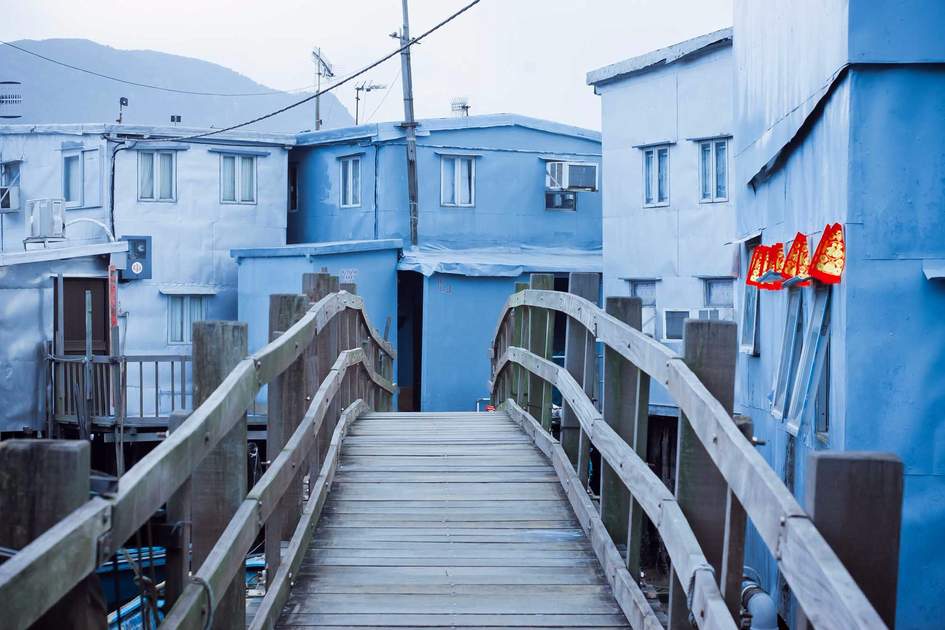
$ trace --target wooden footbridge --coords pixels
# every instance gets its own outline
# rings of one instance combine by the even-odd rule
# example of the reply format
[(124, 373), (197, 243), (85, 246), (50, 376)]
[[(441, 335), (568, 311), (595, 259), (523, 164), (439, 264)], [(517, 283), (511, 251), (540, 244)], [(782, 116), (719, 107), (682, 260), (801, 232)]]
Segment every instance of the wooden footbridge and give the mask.
[[(88, 603), (89, 576), (151, 524), (163, 522), (168, 561), (159, 625), (168, 628), (381, 628), (532, 628), (689, 627), (734, 629), (742, 624), (741, 584), (746, 522), (750, 521), (772, 555), (797, 604), (812, 625), (824, 628), (882, 628), (884, 594), (872, 593), (870, 580), (857, 580), (751, 442), (749, 428), (732, 418), (735, 339), (734, 324), (689, 320), (682, 358), (640, 332), (640, 303), (628, 297), (608, 303), (612, 315), (574, 293), (542, 290), (544, 277), (535, 275), (530, 290), (520, 286), (499, 315), (493, 349), (493, 399), (499, 410), (487, 413), (392, 413), (394, 350), (367, 321), (362, 299), (322, 278), (305, 278), (305, 295), (273, 295), (270, 313), (271, 344), (246, 357), (246, 325), (230, 322), (198, 322), (194, 330), (194, 405), (192, 412), (173, 417), (170, 435), (110, 487), (85, 500), (59, 501), (59, 516), (20, 531), (15, 554), (0, 566), (0, 628), (55, 627), (101, 627), (75, 613)], [(0, 492), (19, 492), (22, 505), (37, 504), (25, 476), (67, 460), (81, 491), (88, 444), (14, 440), (0, 445)], [(681, 409), (677, 487), (671, 492), (645, 462), (649, 383), (662, 382)], [(647, 520), (655, 528), (672, 564), (669, 603), (659, 604), (639, 586), (641, 531)], [(246, 490), (246, 411), (268, 385), (268, 467), (252, 488)], [(265, 593), (246, 606), (243, 559), (263, 541), (266, 559)], [(566, 366), (549, 361), (554, 312), (567, 314)], [(599, 501), (587, 492), (588, 458), (592, 444), (604, 463)], [(550, 436), (552, 387), (562, 394), (561, 443)], [(597, 407), (598, 343), (604, 347), (604, 410)], [(5, 475), (14, 461), (23, 475)]]

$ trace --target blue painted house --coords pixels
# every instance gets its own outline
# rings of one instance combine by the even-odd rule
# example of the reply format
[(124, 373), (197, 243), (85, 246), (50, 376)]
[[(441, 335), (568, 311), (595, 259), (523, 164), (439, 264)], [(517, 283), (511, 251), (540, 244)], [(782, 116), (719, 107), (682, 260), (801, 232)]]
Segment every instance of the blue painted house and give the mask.
[[(738, 296), (741, 347), (736, 388), (736, 410), (752, 416), (756, 435), (767, 442), (760, 450), (803, 502), (808, 453), (822, 449), (890, 451), (902, 459), (905, 470), (896, 627), (911, 629), (941, 627), (945, 613), (945, 425), (943, 421), (945, 346), (945, 211), (945, 38), (945, 4), (936, 0), (885, 3), (860, 0), (755, 2), (735, 1), (735, 125), (732, 155), (735, 161), (736, 236), (743, 250)], [(847, 247), (846, 267), (840, 284), (762, 292), (744, 283), (748, 258), (756, 245), (790, 241), (800, 232), (813, 252), (826, 224), (841, 223)], [(757, 540), (749, 545), (746, 562), (759, 570), (773, 595), (779, 588), (776, 565)]]
[[(417, 129), (419, 197), (418, 243), (410, 245), (404, 129), (394, 122), (299, 134), (289, 158), (290, 193), (286, 250), (298, 255), (298, 269), (347, 269), (358, 277), (357, 284), (389, 296), (392, 277), (397, 294), (379, 307), (375, 325), (382, 328), (389, 316), (395, 321), (390, 334), (399, 348), (397, 375), (402, 409), (475, 409), (478, 399), (488, 396), (489, 361), (488, 350), (498, 311), (517, 281), (527, 281), (529, 272), (557, 273), (564, 288), (568, 271), (599, 272), (601, 239), (600, 135), (596, 132), (516, 115), (502, 114), (421, 120)], [(266, 276), (250, 269), (273, 254), (240, 249), (232, 253), (240, 263), (241, 318), (244, 299), (258, 302), (269, 293)], [(383, 271), (375, 267), (378, 255), (366, 268), (350, 257), (379, 241), (388, 252), (393, 239), (405, 243), (399, 258)], [(446, 368), (457, 355), (470, 358), (467, 369), (458, 374)], [(330, 261), (319, 254), (328, 244), (334, 253)], [(244, 277), (257, 280), (244, 285)]]

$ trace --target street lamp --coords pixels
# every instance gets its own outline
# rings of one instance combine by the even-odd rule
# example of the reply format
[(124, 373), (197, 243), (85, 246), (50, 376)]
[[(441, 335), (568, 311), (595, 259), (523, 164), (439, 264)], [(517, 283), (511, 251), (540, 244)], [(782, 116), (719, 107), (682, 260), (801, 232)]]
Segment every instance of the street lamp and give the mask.
[(373, 90), (386, 88), (387, 85), (364, 82), (360, 85), (355, 87), (356, 97), (356, 108), (355, 125), (357, 125), (359, 121), (359, 110), (360, 92), (369, 92)]

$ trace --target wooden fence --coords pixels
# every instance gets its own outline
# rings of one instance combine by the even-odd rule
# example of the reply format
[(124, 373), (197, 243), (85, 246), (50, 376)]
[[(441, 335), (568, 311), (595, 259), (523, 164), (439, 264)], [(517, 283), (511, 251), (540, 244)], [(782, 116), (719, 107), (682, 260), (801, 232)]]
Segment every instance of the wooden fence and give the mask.
[[(307, 274), (303, 281), (304, 296), (272, 296), (269, 327), (279, 334), (261, 350), (245, 358), (246, 326), (235, 322), (199, 322), (194, 324), (194, 409), (186, 418), (178, 417), (169, 436), (119, 479), (116, 492), (87, 501), (0, 565), (0, 629), (26, 629), (120, 548), (165, 505), (169, 515), (190, 514), (193, 552), (189, 578), (185, 554), (168, 555), (167, 628), (242, 627), (245, 604), (242, 597), (234, 604), (232, 593), (242, 594), (244, 558), (265, 524), (277, 553), (268, 553), (270, 585), (253, 627), (270, 627), (278, 614), (333, 475), (340, 440), (349, 421), (367, 409), (389, 410), (394, 389), (391, 379), (394, 350), (367, 321), (361, 297), (338, 289), (337, 279), (324, 274)], [(251, 490), (245, 491), (246, 414), (262, 386), (269, 385), (270, 405), (269, 432), (277, 425), (283, 431), (275, 443), (270, 438), (267, 470)], [(289, 540), (288, 553), (279, 557), (280, 540)], [(303, 477), (310, 481), (308, 499), (303, 501)], [(302, 307), (285, 310), (286, 303)]]
[[(671, 560), (674, 583), (670, 591), (669, 628), (688, 627), (690, 616), (700, 628), (738, 628), (746, 517), (754, 525), (806, 617), (817, 628), (882, 628), (886, 625), (807, 514), (732, 417), (736, 325), (730, 322), (686, 320), (684, 357), (640, 332), (641, 304), (637, 298), (608, 299), (608, 313), (576, 294), (534, 289), (549, 284), (533, 274), (532, 290), (521, 284), (507, 302), (498, 321), (493, 347), (493, 400), (516, 414), (534, 418), (547, 433), (551, 429), (549, 403), (552, 386), (562, 395), (562, 444), (584, 487), (587, 481), (588, 452), (591, 445), (601, 454), (602, 468), (600, 515), (615, 543), (626, 546), (633, 604), (647, 603), (638, 586), (641, 520), (644, 513), (657, 530)], [(665, 386), (681, 410), (676, 493), (670, 492), (645, 461), (648, 397), (651, 378)], [(565, 368), (549, 361), (554, 311), (568, 315)], [(598, 361), (596, 344), (604, 346), (604, 414), (594, 403)], [(568, 422), (574, 422), (577, 440), (567, 441)], [(607, 570), (616, 594), (620, 574)], [(596, 289), (586, 293), (596, 301)], [(639, 626), (649, 625), (641, 614)]]

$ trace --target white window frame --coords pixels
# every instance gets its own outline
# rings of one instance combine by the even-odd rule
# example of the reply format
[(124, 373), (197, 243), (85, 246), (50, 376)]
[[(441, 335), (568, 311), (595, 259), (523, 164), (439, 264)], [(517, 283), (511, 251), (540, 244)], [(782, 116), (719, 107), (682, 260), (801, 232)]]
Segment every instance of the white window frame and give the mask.
[[(63, 201), (63, 206), (68, 209), (82, 208), (84, 204), (84, 161), (81, 148), (72, 150), (63, 151), (61, 157), (61, 193)], [(66, 182), (67, 178), (66, 171), (66, 161), (73, 158), (76, 160), (78, 172), (78, 198), (70, 202), (66, 197)]]
[[(230, 205), (257, 205), (258, 201), (258, 156), (233, 152), (235, 153), (221, 153), (219, 159), (219, 198), (221, 204)], [(242, 193), (241, 180), (243, 159), (250, 159), (252, 163), (253, 177), (253, 196), (252, 200), (246, 200), (242, 199)], [(234, 158), (234, 200), (225, 200), (223, 196), (224, 185), (223, 176), (224, 172), (223, 167), (225, 158)]]
[[(671, 157), (669, 144), (644, 147), (641, 149), (642, 161), (642, 175), (643, 179), (642, 198), (644, 207), (665, 207), (670, 205), (671, 177), (670, 179), (671, 167), (670, 163)], [(659, 153), (665, 150), (666, 154), (665, 191), (665, 199), (661, 200), (659, 196)], [(651, 201), (647, 200), (647, 185), (651, 186), (653, 196)], [(652, 155), (652, 170), (648, 172), (647, 155)]]
[[(703, 278), (704, 302), (705, 308), (716, 309), (734, 309), (735, 286), (734, 279), (726, 277), (720, 277), (708, 278)], [(710, 286), (714, 283), (724, 283), (728, 283), (731, 289), (732, 301), (724, 304), (713, 304), (710, 299), (711, 291)]]
[[(628, 278), (629, 291), (630, 297), (639, 297), (642, 301), (642, 321), (641, 330), (646, 334), (654, 338), (658, 336), (660, 329), (658, 314), (656, 294), (658, 279), (648, 278)], [(653, 291), (653, 295), (651, 300), (640, 295), (638, 289), (644, 285), (652, 285)]]
[(791, 401), (793, 388), (802, 350), (804, 335), (803, 329), (804, 317), (804, 306), (803, 291), (798, 287), (789, 287), (787, 291), (787, 313), (781, 348), (781, 353), (774, 380), (771, 407), (771, 415), (778, 419), (783, 419), (787, 414)]
[[(208, 294), (172, 294), (167, 296), (166, 317), (166, 336), (168, 345), (192, 345), (192, 322), (206, 319), (207, 303)], [(182, 331), (182, 340), (176, 340), (172, 338), (172, 326), (171, 315), (174, 302), (178, 299), (183, 300), (185, 308), (185, 315), (184, 317), (185, 325)], [(194, 298), (198, 298), (200, 305), (200, 312), (198, 317), (194, 318), (191, 314)]]
[[(739, 352), (752, 356), (759, 356), (760, 291), (758, 287), (749, 285), (742, 280), (743, 290), (742, 294), (740, 326), (738, 330), (739, 338)], [(745, 267), (745, 278), (750, 271), (750, 263), (754, 248), (761, 245), (760, 237), (744, 242), (742, 250)]]
[(661, 315), (660, 322), (662, 326), (661, 337), (661, 341), (666, 342), (683, 342), (684, 331), (679, 338), (670, 338), (666, 336), (668, 330), (667, 319), (668, 312), (683, 312), (687, 313), (687, 318), (698, 319), (698, 309), (678, 308), (668, 307), (661, 310)]
[(831, 287), (827, 285), (819, 285), (814, 288), (813, 304), (803, 341), (803, 347), (794, 382), (786, 423), (786, 430), (796, 437), (808, 415), (812, 415), (822, 378), (830, 335), (830, 307)]
[[(177, 174), (177, 151), (156, 150), (138, 151), (136, 177), (137, 199), (140, 202), (155, 203), (175, 203), (178, 197)], [(153, 185), (152, 197), (142, 197), (140, 176), (141, 170), (141, 154), (150, 154), (152, 157), (152, 187)], [(161, 155), (171, 155), (171, 198), (163, 198), (159, 197), (161, 166)]]
[[(716, 203), (729, 201), (729, 177), (730, 171), (729, 144), (727, 136), (702, 140), (697, 143), (699, 172), (699, 184), (698, 197), (700, 203)], [(717, 184), (717, 144), (725, 144), (725, 195), (718, 195)], [(705, 186), (705, 179), (706, 173), (703, 167), (703, 150), (707, 145), (709, 149), (709, 196), (703, 196), (703, 190)]]
[[(475, 156), (463, 155), (441, 155), (440, 166), (441, 166), (440, 181), (440, 205), (443, 207), (475, 207), (476, 199), (476, 160)], [(468, 160), (470, 163), (471, 186), (469, 203), (460, 203), (455, 200), (459, 198), (458, 192), (462, 179), (461, 175), (462, 171), (458, 166), (460, 160)], [(445, 179), (445, 164), (447, 160), (454, 161), (453, 176), (454, 180), (453, 182), (454, 202), (447, 202), (445, 196), (444, 177)]]
[[(350, 208), (361, 207), (363, 174), (361, 155), (353, 155), (339, 158), (340, 167), (339, 176), (339, 207), (344, 208)], [(357, 190), (355, 190), (352, 176), (355, 162), (357, 163), (358, 175), (358, 183)], [(347, 186), (344, 185), (345, 181), (345, 174), (346, 168), (348, 171)], [(357, 203), (353, 202), (355, 191), (357, 194)], [(346, 197), (348, 201), (346, 204)]]

